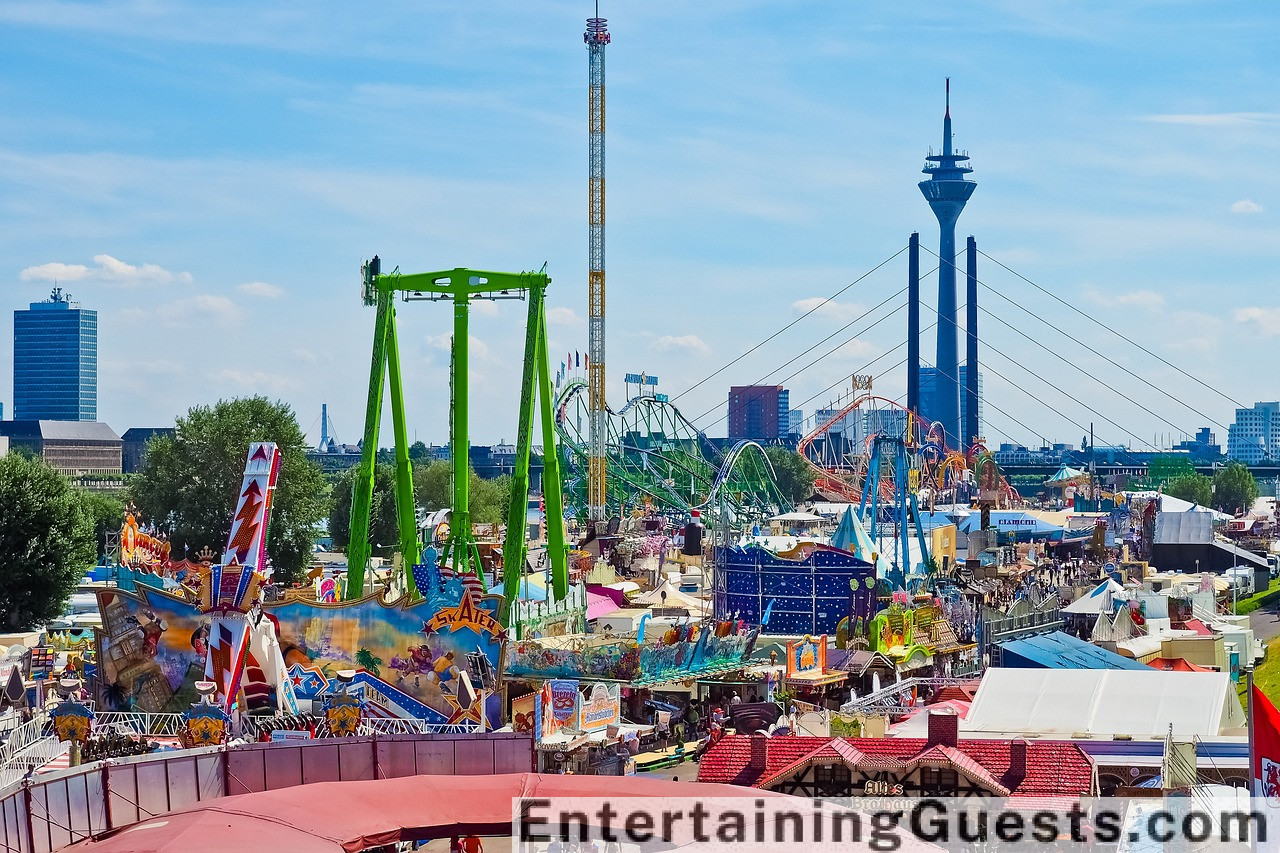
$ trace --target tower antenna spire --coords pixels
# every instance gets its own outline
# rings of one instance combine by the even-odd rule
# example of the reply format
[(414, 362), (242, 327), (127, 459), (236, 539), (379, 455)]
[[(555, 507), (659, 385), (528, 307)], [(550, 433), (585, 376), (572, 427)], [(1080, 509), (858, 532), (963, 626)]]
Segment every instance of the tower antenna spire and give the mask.
[(950, 82), (948, 76), (945, 80), (945, 117), (949, 118), (949, 98)]

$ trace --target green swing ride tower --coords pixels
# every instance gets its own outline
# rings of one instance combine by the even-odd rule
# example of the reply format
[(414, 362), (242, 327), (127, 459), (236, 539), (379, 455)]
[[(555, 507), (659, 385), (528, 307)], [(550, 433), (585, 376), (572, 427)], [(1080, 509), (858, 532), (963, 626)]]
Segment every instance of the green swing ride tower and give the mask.
[(536, 398), (543, 444), (543, 488), (546, 506), (547, 546), (554, 600), (564, 599), (568, 584), (561, 487), (545, 316), (545, 290), (551, 279), (544, 272), (503, 273), (460, 268), (419, 274), (381, 273), (381, 260), (376, 256), (363, 265), (363, 303), (377, 308), (361, 464), (353, 488), (348, 566), (347, 599), (363, 595), (365, 570), (370, 553), (369, 522), (384, 385), (389, 384), (395, 445), (395, 473), (398, 532), (407, 589), (416, 595), (411, 567), (420, 561), (422, 551), (418, 536), (397, 338), (395, 301), (447, 301), (453, 304), (450, 418), (453, 505), (448, 537), (440, 560), (458, 574), (474, 573), (485, 580), (468, 513), (469, 457), (468, 381), (470, 304), (477, 300), (527, 299), (528, 305), (523, 375), (515, 464), (504, 547), (504, 582), (501, 620), (507, 625), (528, 551), (525, 533)]

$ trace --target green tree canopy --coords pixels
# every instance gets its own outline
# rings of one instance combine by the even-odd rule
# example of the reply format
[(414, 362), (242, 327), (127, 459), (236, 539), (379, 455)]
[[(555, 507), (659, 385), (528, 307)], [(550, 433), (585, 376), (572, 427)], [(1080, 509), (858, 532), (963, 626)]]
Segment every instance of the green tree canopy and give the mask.
[(268, 530), (268, 552), (279, 579), (287, 583), (296, 579), (309, 561), (318, 525), (328, 507), (325, 481), (318, 467), (304, 456), (309, 447), (289, 405), (257, 396), (220, 401), (212, 406), (196, 406), (177, 420), (174, 436), (159, 435), (150, 442), (144, 466), (131, 483), (130, 492), (145, 518), (169, 533), (175, 558), (206, 546), (219, 552), (226, 543), (250, 442), (271, 440), (281, 449), (283, 460)]
[(98, 557), (105, 555), (108, 538), (113, 534), (119, 534), (124, 520), (124, 502), (121, 496), (114, 492), (106, 492), (83, 490), (78, 490), (80, 498), (94, 528), (95, 544)]
[(1213, 506), (1222, 512), (1233, 513), (1241, 510), (1248, 511), (1259, 496), (1259, 488), (1255, 477), (1243, 463), (1234, 461), (1217, 471), (1213, 479), (1214, 488), (1213, 497)]
[(816, 475), (811, 466), (797, 453), (789, 448), (778, 446), (765, 447), (765, 453), (773, 467), (780, 489), (785, 497), (793, 503), (799, 503), (809, 498), (812, 493)]
[[(396, 549), (399, 541), (395, 489), (395, 467), (390, 464), (380, 463), (375, 466), (374, 484), (370, 512), (370, 538), (376, 553), (384, 555)], [(328, 522), (328, 527), (335, 548), (346, 549), (350, 540), (350, 519), (353, 487), (356, 475), (361, 466), (357, 465), (344, 472), (334, 486)]]
[(1212, 506), (1214, 487), (1214, 480), (1208, 476), (1194, 472), (1180, 475), (1165, 483), (1164, 490), (1165, 494), (1206, 507)]
[[(509, 504), (512, 477), (506, 476), (490, 479), (482, 479), (471, 469), (469, 476), (469, 510), (472, 522), (480, 524), (499, 523), (505, 520)], [(452, 506), (452, 463), (442, 460), (434, 460), (424, 465), (415, 466), (413, 474), (415, 501), (426, 511), (430, 512)]]
[(69, 597), (95, 560), (94, 525), (82, 496), (73, 490), (66, 479), (47, 467), (41, 460), (11, 454), (0, 459), (0, 623), (6, 631), (27, 630), (61, 615)]

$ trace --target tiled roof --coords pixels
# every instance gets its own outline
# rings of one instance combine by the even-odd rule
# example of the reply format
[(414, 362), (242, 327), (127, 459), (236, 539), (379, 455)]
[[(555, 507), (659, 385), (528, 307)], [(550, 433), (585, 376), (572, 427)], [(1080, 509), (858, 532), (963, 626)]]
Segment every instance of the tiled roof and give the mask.
[(810, 764), (848, 762), (867, 769), (904, 770), (917, 760), (944, 762), (989, 788), (993, 783), (1017, 796), (1074, 796), (1091, 792), (1093, 769), (1092, 760), (1075, 744), (1069, 742), (1027, 741), (1027, 771), (1021, 780), (1010, 769), (1010, 741), (998, 740), (961, 740), (957, 747), (931, 746), (924, 738), (861, 738), (781, 737), (765, 739), (766, 757), (764, 770), (750, 767), (751, 735), (727, 735), (707, 752), (701, 760), (698, 777), (700, 782), (727, 783), (761, 788), (781, 780)]
[(981, 682), (976, 680), (969, 684), (944, 686), (931, 699), (931, 704), (947, 701), (959, 701), (971, 703)]

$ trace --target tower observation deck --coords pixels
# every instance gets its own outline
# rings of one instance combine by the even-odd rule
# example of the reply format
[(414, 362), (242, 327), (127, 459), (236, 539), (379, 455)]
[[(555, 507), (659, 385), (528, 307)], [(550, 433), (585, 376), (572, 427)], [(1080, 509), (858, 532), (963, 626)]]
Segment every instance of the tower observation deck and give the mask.
[(928, 154), (923, 172), (930, 177), (918, 185), (938, 220), (940, 229), (940, 247), (936, 367), (938, 372), (932, 410), (923, 414), (930, 419), (940, 423), (945, 430), (947, 446), (964, 447), (960, 419), (960, 388), (958, 358), (958, 346), (955, 226), (959, 216), (978, 184), (965, 176), (972, 171), (967, 153), (954, 151), (949, 103), (949, 77), (946, 84), (946, 106), (943, 125), (943, 146), (940, 154)]

